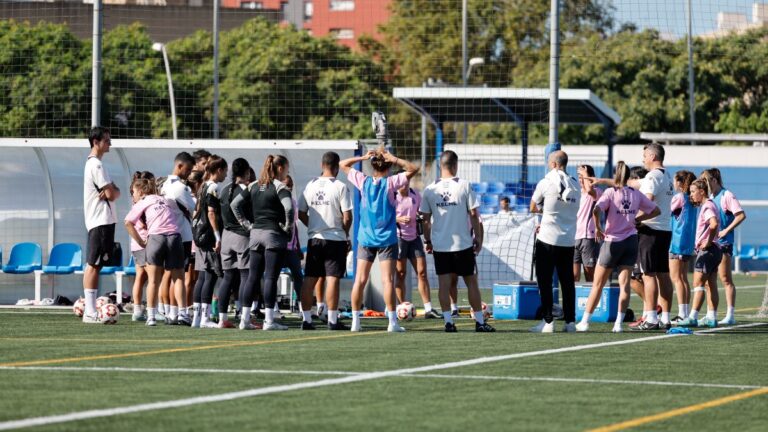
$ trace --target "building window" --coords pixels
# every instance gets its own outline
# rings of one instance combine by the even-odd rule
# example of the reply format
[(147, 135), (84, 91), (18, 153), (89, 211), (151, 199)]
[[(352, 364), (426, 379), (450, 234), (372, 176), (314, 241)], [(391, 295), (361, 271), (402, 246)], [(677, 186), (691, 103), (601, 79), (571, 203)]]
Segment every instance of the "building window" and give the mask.
[(244, 2), (241, 2), (240, 7), (243, 9), (250, 9), (254, 10), (259, 9), (263, 9), (263, 2), (259, 1), (248, 1)]
[(331, 29), (330, 32), (331, 37), (338, 40), (347, 40), (354, 39), (354, 29)]
[(330, 11), (353, 11), (355, 8), (355, 4), (354, 0), (330, 0)]
[(304, 21), (308, 21), (312, 19), (314, 7), (313, 6), (313, 2), (311, 1), (305, 1), (304, 4)]

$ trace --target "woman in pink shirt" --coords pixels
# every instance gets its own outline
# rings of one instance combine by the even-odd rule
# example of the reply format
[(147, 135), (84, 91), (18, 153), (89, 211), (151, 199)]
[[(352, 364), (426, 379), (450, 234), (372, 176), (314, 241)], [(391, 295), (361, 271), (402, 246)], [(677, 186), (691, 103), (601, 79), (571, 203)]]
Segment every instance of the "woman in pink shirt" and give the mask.
[[(718, 239), (718, 233), (720, 229), (720, 213), (715, 203), (710, 197), (708, 183), (703, 179), (698, 179), (691, 184), (690, 189), (691, 202), (700, 207), (696, 225), (695, 248), (696, 258), (694, 266), (694, 299), (690, 316), (678, 323), (679, 326), (690, 327), (706, 326), (712, 328), (717, 327), (717, 308), (719, 304), (719, 295), (717, 289), (718, 270), (723, 254)], [(706, 318), (699, 322), (697, 316), (703, 300), (704, 284), (708, 295), (708, 309)]]
[[(618, 161), (613, 188), (606, 189), (596, 204), (592, 212), (595, 223), (595, 237), (598, 241), (605, 240), (601, 247), (592, 287), (581, 322), (575, 327), (578, 332), (588, 331), (590, 318), (600, 299), (602, 290), (615, 267), (619, 267), (619, 282), (621, 289), (618, 315), (612, 332), (620, 332), (625, 311), (629, 303), (631, 271), (637, 259), (638, 241), (636, 225), (645, 220), (658, 216), (661, 212), (657, 205), (642, 193), (626, 185), (630, 175), (630, 170), (623, 161)], [(606, 225), (604, 230), (600, 219), (604, 212), (606, 216)]]
[[(180, 234), (178, 222), (175, 215), (178, 209), (173, 208), (177, 205), (174, 200), (169, 200), (157, 193), (154, 182), (150, 180), (138, 180), (134, 185), (132, 192), (135, 203), (125, 219), (125, 226), (131, 238), (146, 250), (148, 282), (147, 295), (148, 316), (146, 324), (151, 327), (156, 325), (155, 317), (157, 304), (157, 291), (165, 270), (169, 270), (171, 274), (171, 285), (183, 278), (184, 252)], [(135, 224), (142, 218), (146, 219), (147, 232), (148, 236), (146, 240), (141, 237), (135, 228)]]
[(602, 196), (602, 191), (594, 187), (593, 180), (595, 173), (593, 167), (589, 165), (580, 165), (577, 170), (579, 183), (581, 187), (581, 194), (579, 210), (577, 214), (576, 243), (574, 250), (574, 262), (573, 267), (574, 277), (574, 281), (580, 281), (581, 275), (581, 267), (584, 266), (584, 273), (585, 281), (592, 282), (599, 251), (599, 244), (595, 238), (595, 226), (592, 211), (597, 201)]

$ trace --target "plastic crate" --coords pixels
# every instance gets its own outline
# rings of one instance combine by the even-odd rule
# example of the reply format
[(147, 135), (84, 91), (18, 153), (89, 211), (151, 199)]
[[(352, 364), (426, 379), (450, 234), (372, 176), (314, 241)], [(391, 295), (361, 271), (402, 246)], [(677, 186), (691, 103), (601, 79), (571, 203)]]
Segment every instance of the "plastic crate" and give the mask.
[[(536, 313), (541, 304), (538, 286), (535, 281), (521, 281), (517, 282), (499, 283), (493, 285), (493, 315), (494, 319), (503, 320), (536, 319)], [(559, 288), (553, 288), (553, 294), (556, 304), (559, 297)]]
[[(618, 311), (618, 305), (620, 294), (620, 287), (615, 283), (608, 286), (604, 287), (599, 301), (591, 317), (591, 321), (598, 322), (613, 322), (616, 318)], [(576, 320), (579, 321), (585, 312), (587, 302), (592, 286), (590, 285), (576, 285)]]

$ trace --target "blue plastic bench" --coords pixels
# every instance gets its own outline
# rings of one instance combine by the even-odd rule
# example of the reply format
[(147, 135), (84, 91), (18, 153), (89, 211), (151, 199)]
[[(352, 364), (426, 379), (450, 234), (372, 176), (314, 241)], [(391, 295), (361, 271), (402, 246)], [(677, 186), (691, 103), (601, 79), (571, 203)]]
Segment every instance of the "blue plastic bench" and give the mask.
[(27, 274), (32, 273), (36, 270), (42, 270), (42, 250), (40, 244), (26, 242), (17, 244), (12, 249), (8, 264), (2, 267), (3, 273), (18, 274)]
[(62, 243), (54, 246), (50, 252), (47, 265), (43, 266), (41, 270), (35, 270), (35, 300), (39, 302), (41, 299), (41, 279), (43, 274), (56, 275), (62, 275), (71, 274), (83, 271), (82, 250), (79, 245), (72, 243)]

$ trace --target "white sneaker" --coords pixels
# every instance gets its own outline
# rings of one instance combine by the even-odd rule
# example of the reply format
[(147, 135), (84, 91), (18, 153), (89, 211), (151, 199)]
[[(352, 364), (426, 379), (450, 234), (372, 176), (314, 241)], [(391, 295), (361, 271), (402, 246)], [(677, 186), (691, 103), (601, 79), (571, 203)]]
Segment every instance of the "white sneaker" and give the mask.
[(576, 324), (575, 328), (577, 332), (587, 332), (589, 329), (589, 323), (587, 322), (583, 322), (583, 321)]
[(535, 326), (530, 328), (528, 332), (537, 333), (554, 333), (554, 321), (550, 323), (545, 323), (547, 322), (543, 319), (540, 323)]
[(406, 332), (406, 329), (402, 327), (398, 324), (390, 324), (387, 330), (389, 333)]
[(569, 322), (571, 323), (566, 323), (563, 328), (563, 332), (569, 333), (573, 333), (576, 332), (576, 324), (573, 322)]
[(238, 327), (241, 330), (255, 330), (259, 328), (250, 322), (242, 321), (242, 319)]
[(200, 324), (200, 328), (218, 328), (218, 324), (212, 321), (207, 321), (203, 323), (202, 321)]
[(191, 325), (192, 328), (200, 328), (201, 326), (201, 316), (198, 314), (194, 314), (193, 317)]
[(350, 331), (355, 332), (362, 332), (363, 330), (360, 322), (358, 321), (356, 325), (354, 322), (351, 326)]
[(101, 324), (102, 322), (98, 315), (98, 313), (95, 313), (91, 314), (84, 314), (83, 317), (82, 321), (83, 323), (92, 324)]
[(613, 329), (612, 327), (612, 332), (615, 333), (623, 333), (623, 328), (620, 326), (622, 325), (614, 325)]
[(166, 315), (163, 313), (157, 312), (155, 317), (156, 321), (160, 321), (165, 322), (166, 320)]
[(735, 325), (736, 323), (735, 319), (732, 317), (727, 317), (717, 323), (720, 325)]
[(143, 315), (132, 315), (132, 321), (137, 322), (142, 322), (147, 320), (147, 318), (146, 316), (142, 314)]
[(157, 325), (156, 319), (152, 318), (148, 318), (146, 321), (146, 326), (151, 326), (153, 327)]
[(262, 330), (267, 331), (275, 331), (288, 330), (289, 327), (285, 325), (279, 323), (275, 321), (271, 322), (264, 322), (262, 329)]

